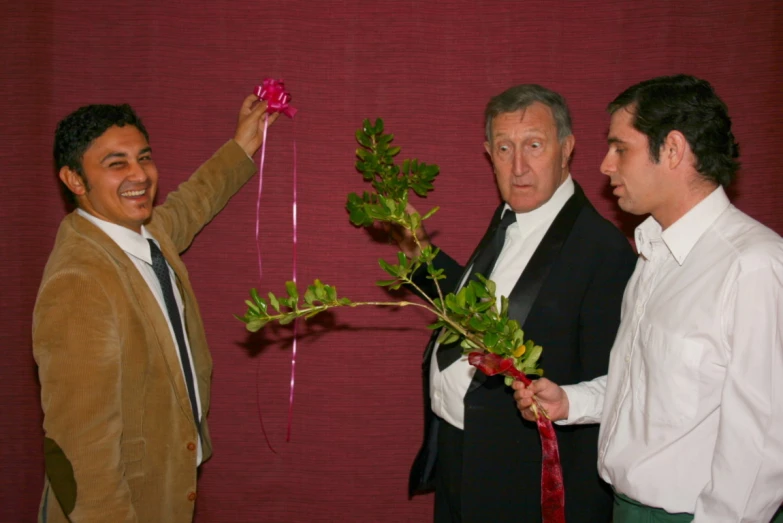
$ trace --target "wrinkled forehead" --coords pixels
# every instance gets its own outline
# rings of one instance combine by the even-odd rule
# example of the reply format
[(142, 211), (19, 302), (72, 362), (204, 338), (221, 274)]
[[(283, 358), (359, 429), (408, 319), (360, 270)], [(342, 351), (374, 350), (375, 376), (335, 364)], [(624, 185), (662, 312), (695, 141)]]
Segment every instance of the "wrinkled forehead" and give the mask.
[(513, 111), (500, 113), (492, 118), (491, 125), (491, 138), (511, 133), (532, 132), (537, 132), (549, 135), (557, 135), (557, 126), (551, 108), (543, 103), (535, 102), (525, 107), (520, 108)]

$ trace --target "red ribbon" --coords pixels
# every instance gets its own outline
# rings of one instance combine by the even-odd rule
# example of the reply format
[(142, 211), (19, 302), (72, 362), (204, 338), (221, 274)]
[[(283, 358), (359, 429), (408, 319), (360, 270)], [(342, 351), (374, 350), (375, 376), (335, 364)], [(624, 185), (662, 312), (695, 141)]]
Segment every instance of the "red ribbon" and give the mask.
[[(551, 420), (545, 416), (539, 410), (536, 420), (542, 447), (541, 502), (543, 523), (565, 523), (564, 500), (564, 486), (557, 438)], [(469, 363), (477, 368), (489, 377), (498, 374), (512, 377), (523, 382), (527, 386), (531, 385), (531, 380), (514, 366), (512, 358), (504, 358), (493, 353), (477, 352), (471, 352), (468, 356)]]

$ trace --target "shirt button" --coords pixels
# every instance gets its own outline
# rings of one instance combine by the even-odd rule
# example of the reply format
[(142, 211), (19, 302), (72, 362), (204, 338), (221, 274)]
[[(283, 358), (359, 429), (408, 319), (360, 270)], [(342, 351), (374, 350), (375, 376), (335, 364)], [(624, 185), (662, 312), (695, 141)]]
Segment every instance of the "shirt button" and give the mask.
[(190, 502), (195, 501), (195, 500), (197, 496), (195, 492), (191, 491), (188, 495), (187, 498)]
[(187, 450), (192, 451), (196, 449), (196, 447), (195, 443), (191, 442), (188, 442), (187, 446)]
[(636, 309), (637, 313), (641, 314), (643, 312), (644, 308), (641, 304), (639, 304)]

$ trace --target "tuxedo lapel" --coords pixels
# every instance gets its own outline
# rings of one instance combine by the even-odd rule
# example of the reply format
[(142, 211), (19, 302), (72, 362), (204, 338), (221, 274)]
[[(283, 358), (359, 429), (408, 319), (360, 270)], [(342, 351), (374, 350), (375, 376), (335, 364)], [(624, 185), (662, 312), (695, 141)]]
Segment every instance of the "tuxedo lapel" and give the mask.
[[(458, 281), (462, 281), (465, 277), (467, 271), (471, 270), (474, 262), (477, 256), (487, 245), (492, 239), (496, 230), (499, 225), (505, 204), (501, 203), (494, 213), (488, 228), (478, 245), (471, 255), (464, 267), (463, 271)], [(442, 329), (436, 329), (432, 334), (423, 357), (423, 364), (426, 369), (432, 357), (432, 351), (434, 350), (435, 344)], [(455, 293), (460, 289), (455, 289)]]
[[(523, 326), (559, 252), (567, 239), (580, 212), (586, 200), (584, 194), (579, 185), (574, 182), (574, 193), (560, 211), (542, 239), (509, 296), (508, 317), (519, 322), (519, 326)], [(468, 394), (477, 388), (486, 381), (487, 377), (483, 372), (476, 372), (468, 390)]]

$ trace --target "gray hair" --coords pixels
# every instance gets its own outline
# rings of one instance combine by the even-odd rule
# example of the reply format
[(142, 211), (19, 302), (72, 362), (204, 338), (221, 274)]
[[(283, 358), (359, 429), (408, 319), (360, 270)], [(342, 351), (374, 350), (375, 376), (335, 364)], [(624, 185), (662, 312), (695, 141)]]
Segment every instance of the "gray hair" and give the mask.
[(544, 104), (551, 109), (558, 133), (558, 140), (562, 143), (564, 139), (572, 134), (570, 112), (564, 98), (559, 94), (536, 84), (522, 84), (510, 88), (490, 99), (485, 110), (485, 133), (487, 142), (491, 142), (492, 132), (492, 120), (500, 114), (514, 112), (528, 107), (537, 102)]

